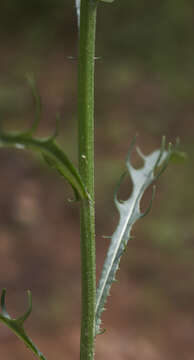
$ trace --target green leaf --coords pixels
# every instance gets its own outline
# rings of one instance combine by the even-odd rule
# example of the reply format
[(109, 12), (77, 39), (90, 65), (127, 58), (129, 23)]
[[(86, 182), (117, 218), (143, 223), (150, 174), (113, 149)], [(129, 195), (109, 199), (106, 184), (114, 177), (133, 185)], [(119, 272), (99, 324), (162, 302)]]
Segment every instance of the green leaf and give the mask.
[(61, 148), (57, 145), (53, 137), (47, 138), (37, 138), (33, 137), (27, 133), (10, 133), (0, 132), (0, 147), (11, 147), (19, 149), (28, 149), (39, 152), (44, 155), (44, 157), (49, 163), (53, 167), (67, 180), (74, 190), (76, 194), (76, 198), (90, 198), (85, 188), (80, 176), (78, 172), (72, 163), (68, 158)]
[(96, 334), (101, 333), (100, 325), (101, 323), (101, 315), (104, 309), (104, 306), (110, 291), (111, 285), (115, 280), (115, 276), (118, 269), (121, 257), (125, 250), (129, 239), (131, 238), (131, 231), (132, 227), (137, 220), (148, 213), (151, 207), (154, 194), (154, 188), (151, 201), (144, 213), (141, 212), (140, 205), (141, 200), (146, 190), (161, 174), (165, 169), (173, 152), (172, 146), (170, 144), (167, 152), (165, 149), (165, 142), (163, 138), (162, 146), (160, 150), (157, 150), (147, 156), (143, 155), (139, 149), (136, 150), (145, 163), (142, 168), (136, 169), (131, 165), (130, 156), (134, 143), (131, 147), (126, 161), (127, 171), (130, 174), (133, 185), (133, 189), (131, 195), (128, 200), (121, 202), (117, 199), (117, 193), (121, 183), (123, 176), (116, 190), (115, 197), (115, 203), (119, 213), (120, 217), (119, 223), (116, 230), (112, 236), (111, 241), (104, 264), (96, 295)]
[(29, 316), (31, 314), (32, 308), (32, 299), (31, 292), (29, 291), (27, 292), (28, 296), (28, 308), (26, 312), (20, 317), (16, 318), (18, 319), (11, 318), (6, 309), (5, 302), (6, 289), (3, 289), (1, 295), (1, 306), (0, 321), (2, 322), (24, 342), (27, 348), (28, 348), (35, 354), (38, 359), (43, 360), (47, 360), (28, 336), (25, 331), (23, 326), (24, 322)]
[(29, 132), (28, 130), (28, 134), (30, 134), (34, 133), (37, 129), (38, 126), (41, 119), (42, 111), (42, 107), (40, 95), (38, 91), (36, 86), (36, 82), (34, 77), (33, 74), (26, 74), (26, 78), (31, 90), (34, 101), (35, 107), (35, 114), (33, 123), (31, 128)]
[(11, 147), (19, 149), (28, 149), (39, 152), (41, 153), (46, 161), (49, 165), (57, 170), (69, 183), (72, 187), (75, 194), (76, 200), (85, 198), (89, 199), (89, 195), (84, 185), (78, 172), (72, 163), (64, 152), (57, 144), (55, 140), (58, 133), (58, 128), (59, 116), (56, 116), (56, 129), (55, 134), (47, 138), (37, 138), (32, 135), (36, 131), (41, 118), (41, 100), (37, 90), (35, 81), (32, 75), (27, 75), (28, 81), (31, 88), (32, 93), (35, 104), (35, 115), (34, 120), (32, 126), (28, 131), (16, 133), (5, 133), (0, 127), (0, 147)]

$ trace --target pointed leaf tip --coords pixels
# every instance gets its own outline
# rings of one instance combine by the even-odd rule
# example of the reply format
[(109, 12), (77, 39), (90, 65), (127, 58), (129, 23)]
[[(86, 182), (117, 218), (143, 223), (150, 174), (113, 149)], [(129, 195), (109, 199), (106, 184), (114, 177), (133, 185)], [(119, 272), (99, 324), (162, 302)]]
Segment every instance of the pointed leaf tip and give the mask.
[(88, 199), (90, 202), (90, 197), (84, 185), (80, 175), (78, 171), (73, 164), (69, 159), (61, 147), (58, 146), (53, 136), (46, 138), (37, 138), (32, 135), (32, 129), (26, 133), (10, 133), (0, 132), (0, 147), (8, 147), (30, 149), (38, 152), (42, 154), (44, 158), (49, 165), (57, 170), (63, 178), (67, 180), (72, 187), (74, 191), (76, 199)]
[(135, 145), (137, 138), (138, 135), (136, 134), (132, 140), (129, 146), (129, 147), (126, 158), (126, 162), (127, 166), (129, 162), (130, 163), (131, 158), (131, 154), (135, 146)]
[(25, 314), (22, 316), (16, 319), (12, 318), (8, 315), (6, 310), (5, 307), (5, 297), (6, 291), (7, 290), (3, 289), (1, 295), (1, 306), (0, 321), (2, 321), (19, 339), (23, 341), (23, 342), (33, 353), (38, 359), (43, 360), (47, 360), (28, 336), (25, 331), (24, 328), (23, 324), (30, 314), (32, 309), (32, 298), (31, 293), (29, 290), (27, 291), (28, 299), (28, 308)]
[(32, 294), (30, 290), (27, 290), (28, 304), (28, 308), (26, 312), (21, 317), (17, 318), (17, 321), (21, 323), (23, 323), (30, 315), (32, 311)]
[(1, 308), (3, 309), (5, 306), (5, 299), (6, 291), (5, 287), (2, 291), (1, 296)]
[(1, 312), (4, 317), (8, 319), (10, 319), (10, 317), (6, 309), (5, 300), (6, 293), (6, 289), (5, 288), (2, 290), (1, 297)]
[(35, 109), (35, 113), (32, 125), (30, 129), (31, 130), (28, 130), (26, 134), (30, 136), (31, 135), (36, 131), (40, 122), (42, 113), (42, 109), (41, 98), (37, 87), (35, 78), (33, 74), (27, 73), (26, 76), (27, 82), (31, 90), (32, 96), (34, 101)]
[(115, 188), (114, 195), (114, 201), (116, 206), (118, 207), (120, 203), (120, 201), (118, 199), (118, 193), (121, 185), (124, 179), (127, 174), (127, 169), (121, 176)]

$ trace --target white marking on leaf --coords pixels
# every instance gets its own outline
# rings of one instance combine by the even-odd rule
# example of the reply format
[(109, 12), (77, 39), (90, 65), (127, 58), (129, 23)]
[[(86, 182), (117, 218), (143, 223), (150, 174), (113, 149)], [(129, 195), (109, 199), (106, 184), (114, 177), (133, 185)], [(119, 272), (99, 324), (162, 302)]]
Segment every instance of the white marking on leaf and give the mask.
[[(160, 150), (155, 151), (146, 157), (137, 148), (137, 152), (144, 161), (143, 167), (139, 169), (135, 169), (131, 164), (130, 159), (130, 153), (128, 157), (126, 164), (129, 175), (130, 174), (133, 185), (133, 189), (129, 199), (121, 203), (118, 200), (116, 195), (115, 198), (115, 203), (120, 215), (119, 223), (115, 231), (112, 236), (111, 241), (102, 271), (96, 296), (96, 334), (101, 333), (100, 325), (101, 321), (101, 315), (104, 310), (104, 306), (112, 284), (115, 280), (115, 276), (119, 265), (120, 259), (125, 249), (130, 236), (131, 229), (134, 223), (148, 211), (142, 213), (140, 209), (140, 202), (145, 191), (154, 180), (159, 176), (155, 174), (156, 168), (160, 167), (161, 169), (160, 174), (166, 166), (173, 150), (169, 147), (168, 151), (164, 151), (164, 143)], [(148, 210), (150, 209), (150, 203)]]

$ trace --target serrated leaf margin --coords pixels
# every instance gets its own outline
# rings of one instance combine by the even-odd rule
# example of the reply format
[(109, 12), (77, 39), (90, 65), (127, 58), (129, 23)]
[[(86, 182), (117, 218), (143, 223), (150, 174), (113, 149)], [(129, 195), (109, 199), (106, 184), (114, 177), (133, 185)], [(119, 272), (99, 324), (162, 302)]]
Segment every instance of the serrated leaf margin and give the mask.
[(153, 152), (147, 156), (143, 155), (140, 149), (136, 149), (139, 155), (144, 160), (144, 165), (139, 169), (134, 168), (131, 163), (131, 153), (134, 146), (134, 141), (132, 144), (129, 151), (126, 162), (127, 171), (131, 177), (133, 185), (133, 189), (129, 199), (123, 202), (119, 201), (117, 196), (121, 181), (117, 187), (114, 200), (120, 216), (119, 223), (115, 231), (112, 236), (111, 241), (103, 267), (96, 294), (96, 307), (95, 311), (96, 321), (96, 335), (102, 333), (101, 326), (101, 316), (112, 284), (115, 280), (115, 276), (118, 269), (121, 257), (124, 252), (130, 236), (132, 227), (137, 220), (147, 214), (150, 210), (155, 190), (155, 187), (153, 190), (152, 198), (146, 210), (143, 214), (140, 209), (140, 203), (146, 189), (160, 176), (167, 166), (170, 159), (173, 153), (173, 148), (170, 143), (166, 152), (165, 147), (165, 138), (163, 138), (161, 148)]

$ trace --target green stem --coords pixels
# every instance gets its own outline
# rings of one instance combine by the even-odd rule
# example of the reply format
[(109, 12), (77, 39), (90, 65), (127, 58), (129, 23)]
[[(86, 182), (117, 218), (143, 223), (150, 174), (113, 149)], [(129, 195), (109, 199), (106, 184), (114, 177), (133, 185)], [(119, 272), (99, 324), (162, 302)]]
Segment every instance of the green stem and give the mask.
[(95, 222), (94, 199), (94, 74), (95, 40), (96, 17), (97, 5), (98, 0), (81, 0), (80, 26), (79, 43), (78, 89), (78, 108), (79, 152), (79, 169), (82, 180), (90, 196), (90, 200), (84, 199), (81, 205), (81, 265), (82, 287), (82, 308), (81, 329), (80, 360), (92, 360), (94, 356), (95, 322), (96, 281), (95, 252)]

